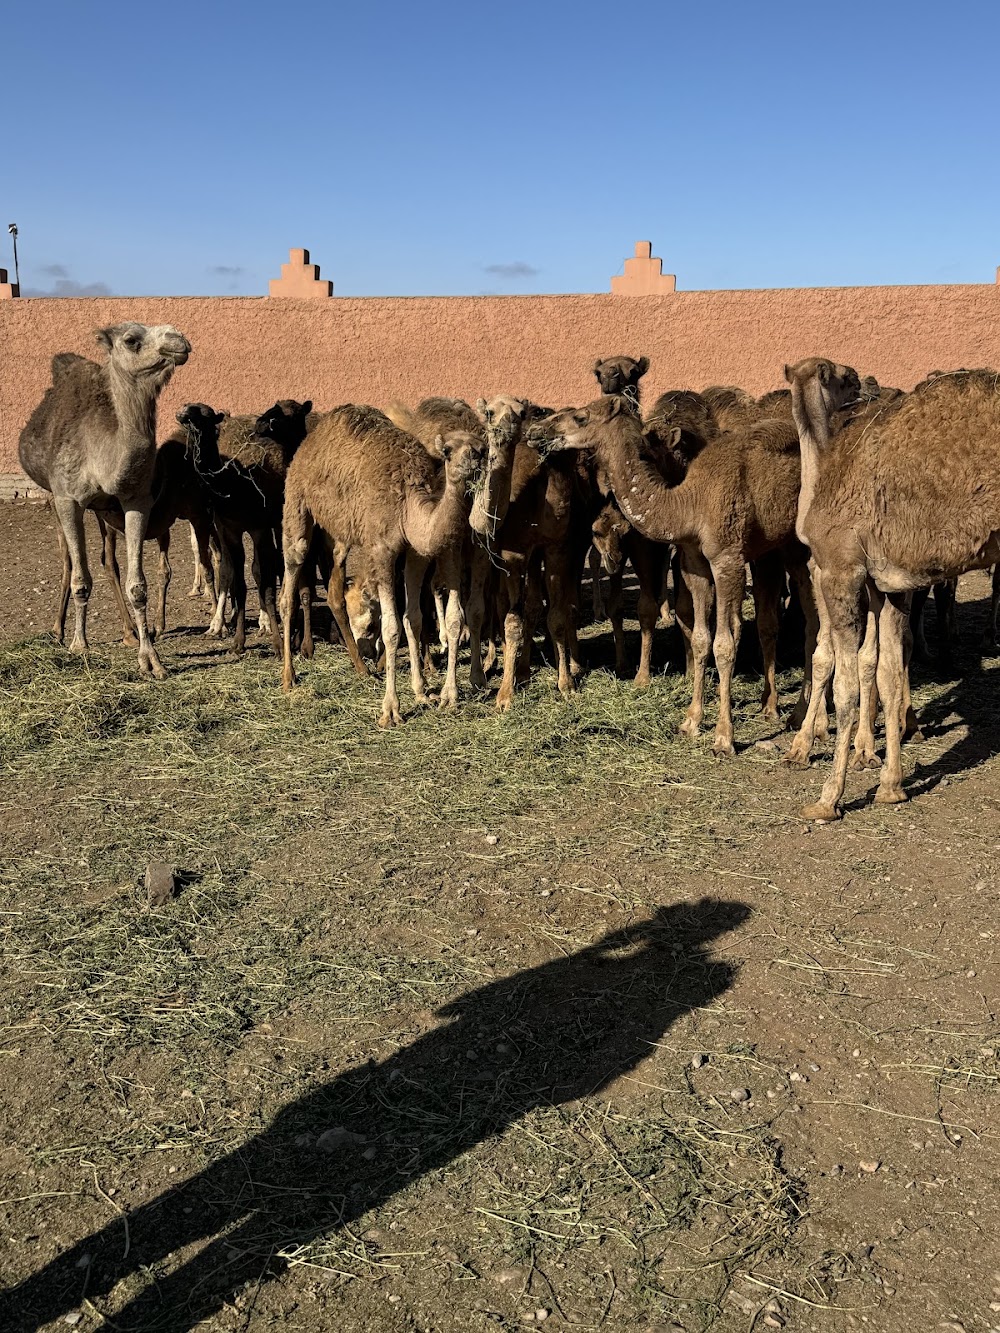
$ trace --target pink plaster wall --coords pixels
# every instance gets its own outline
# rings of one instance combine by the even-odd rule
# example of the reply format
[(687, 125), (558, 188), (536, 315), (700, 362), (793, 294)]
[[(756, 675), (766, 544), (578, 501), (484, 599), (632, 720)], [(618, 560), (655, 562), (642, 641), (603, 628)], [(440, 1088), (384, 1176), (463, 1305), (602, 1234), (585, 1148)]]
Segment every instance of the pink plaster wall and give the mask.
[(737, 383), (756, 393), (782, 385), (782, 363), (818, 353), (847, 362), (884, 383), (909, 388), (930, 369), (1000, 364), (1000, 285), (694, 292), (628, 298), (612, 295), (432, 298), (335, 298), (320, 301), (259, 298), (139, 298), (19, 299), (0, 301), (0, 474), (17, 471), (17, 435), (49, 381), (50, 356), (65, 349), (96, 356), (93, 329), (127, 319), (176, 325), (193, 342), (193, 357), (176, 374), (161, 403), (161, 432), (172, 428), (174, 411), (186, 401), (204, 401), (235, 412), (260, 411), (278, 397), (312, 398), (320, 410), (355, 400), (384, 406), (395, 397), (409, 403), (434, 392), (473, 399), (506, 391), (554, 405), (588, 401), (596, 390), (590, 367), (597, 357), (619, 354), (650, 356), (652, 368), (643, 383), (646, 402), (669, 387), (700, 387), (713, 382)]

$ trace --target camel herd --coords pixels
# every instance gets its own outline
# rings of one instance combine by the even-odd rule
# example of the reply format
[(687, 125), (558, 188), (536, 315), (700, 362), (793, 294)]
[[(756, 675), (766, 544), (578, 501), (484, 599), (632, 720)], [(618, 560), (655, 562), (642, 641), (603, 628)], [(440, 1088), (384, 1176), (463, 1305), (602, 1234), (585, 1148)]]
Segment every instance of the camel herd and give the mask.
[[(432, 397), (412, 408), (347, 405), (319, 414), (308, 401), (281, 400), (254, 419), (191, 403), (177, 414), (178, 430), (156, 447), (158, 394), (192, 349), (176, 328), (125, 323), (99, 332), (102, 364), (70, 353), (53, 358), (51, 385), (20, 436), (21, 466), (36, 484), (51, 492), (59, 526), (64, 579), (54, 633), (62, 641), (70, 596), (75, 608), (74, 650), (87, 651), (87, 606), (91, 587), (82, 517), (93, 509), (103, 536), (102, 559), (142, 670), (165, 677), (148, 623), (142, 541), (158, 541), (161, 572), (155, 631), (165, 630), (171, 528), (180, 518), (190, 522), (199, 578), (215, 606), (209, 633), (246, 640), (245, 537), (250, 539), (263, 631), (283, 658), (282, 687), (295, 686), (294, 654), (313, 655), (312, 608), (315, 586), (323, 582), (337, 634), (359, 675), (384, 662), (383, 727), (401, 722), (395, 663), (403, 629), (415, 701), (427, 705), (427, 630), (435, 623), (447, 664), (439, 706), (457, 706), (459, 645), (468, 636), (472, 690), (487, 689), (487, 673), (503, 653), (497, 709), (507, 710), (530, 667), (535, 626), (544, 613), (561, 692), (570, 693), (582, 668), (576, 631), (584, 566), (606, 571), (618, 666), (623, 670), (622, 577), (628, 563), (638, 581), (641, 655), (636, 684), (649, 684), (653, 630), (670, 594), (685, 644), (692, 698), (680, 731), (700, 734), (710, 652), (718, 674), (718, 712), (713, 748), (719, 757), (735, 754), (731, 691), (749, 565), (764, 670), (763, 711), (778, 719), (775, 659), (780, 617), (797, 600), (805, 622), (805, 671), (786, 763), (807, 766), (814, 741), (826, 733), (830, 681), (838, 728), (831, 773), (806, 818), (838, 819), (849, 762), (874, 766), (876, 708), (882, 703), (886, 749), (876, 801), (903, 801), (900, 742), (915, 727), (907, 683), (912, 621), (932, 585), (946, 615), (957, 575), (1000, 562), (1000, 376), (986, 369), (933, 372), (910, 393), (882, 387), (849, 367), (815, 356), (783, 369), (788, 387), (756, 398), (732, 386), (667, 391), (644, 414), (640, 394), (647, 358), (614, 357), (595, 363), (600, 396), (586, 406), (553, 410), (507, 395), (476, 403)], [(127, 567), (124, 590), (117, 561), (118, 535), (125, 536)], [(998, 581), (989, 630), (995, 632)]]

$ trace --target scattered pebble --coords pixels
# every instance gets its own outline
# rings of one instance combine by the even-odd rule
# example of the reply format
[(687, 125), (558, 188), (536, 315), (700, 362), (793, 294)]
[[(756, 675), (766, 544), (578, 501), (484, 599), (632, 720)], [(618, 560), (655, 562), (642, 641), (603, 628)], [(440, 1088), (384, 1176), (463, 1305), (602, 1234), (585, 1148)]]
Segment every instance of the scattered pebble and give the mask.
[(348, 1130), (342, 1126), (335, 1126), (321, 1134), (316, 1141), (316, 1147), (322, 1151), (331, 1152), (337, 1151), (366, 1141), (365, 1136)]
[(479, 932), (478, 928), (468, 928), (465, 932), (466, 936), (471, 938), (478, 936)]
[(84, 1253), (77, 1261), (75, 1266), (79, 1269), (84, 1269), (89, 1267), (92, 1262), (92, 1256), (88, 1253)]
[(387, 1297), (388, 1303), (398, 1303), (402, 1298), (397, 1294), (391, 1294)]
[(751, 1099), (751, 1093), (749, 1089), (745, 1088), (733, 1088), (730, 1093), (731, 1100), (737, 1103), (742, 1104), (748, 1103)]
[(505, 1286), (517, 1281), (523, 1277), (522, 1270), (515, 1268), (507, 1268), (498, 1270), (491, 1275), (494, 1282), (498, 1285)]
[(778, 1315), (770, 1312), (764, 1315), (762, 1322), (766, 1327), (779, 1329), (784, 1327), (785, 1321)]
[(861, 1171), (868, 1174), (874, 1174), (880, 1170), (881, 1162), (877, 1160), (861, 1160), (858, 1164)]
[(496, 1044), (495, 1050), (499, 1054), (509, 1054), (512, 1048), (505, 1042), (500, 1042)]
[(551, 896), (551, 889), (544, 889), (540, 891), (539, 896), (546, 898)]
[(844, 1168), (842, 1164), (837, 1163), (832, 1166), (830, 1174), (834, 1176), (841, 1176), (844, 1172)]
[(809, 1077), (796, 1071), (790, 1074), (789, 1077), (790, 1082), (801, 1083), (809, 1083)]
[(82, 1318), (82, 1314), (78, 1312), (72, 1312), (64, 1317), (63, 1322), (69, 1325), (74, 1326), (80, 1322)]
[(813, 1062), (808, 1066), (812, 1072), (821, 1072), (821, 1066), (818, 1064)]
[(708, 1058), (706, 1054), (700, 1053), (693, 1056), (690, 1062), (690, 1067), (695, 1070), (701, 1069), (707, 1062)]
[(860, 1048), (854, 1048), (852, 1051), (852, 1055), (855, 1059), (861, 1056), (861, 1052)]
[(177, 895), (178, 889), (177, 875), (174, 867), (164, 862), (153, 862), (148, 863), (145, 871), (144, 882), (149, 907), (158, 907), (164, 905)]
[(485, 838), (486, 844), (490, 846), (495, 846), (498, 842), (498, 836), (494, 834), (488, 834)]

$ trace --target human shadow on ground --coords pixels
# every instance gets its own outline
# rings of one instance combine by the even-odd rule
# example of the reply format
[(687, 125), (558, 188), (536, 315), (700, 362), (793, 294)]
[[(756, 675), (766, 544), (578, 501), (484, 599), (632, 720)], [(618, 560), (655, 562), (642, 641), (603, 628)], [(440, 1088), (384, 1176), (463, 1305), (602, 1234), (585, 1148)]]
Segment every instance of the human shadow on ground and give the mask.
[[(186, 1246), (205, 1241), (198, 1254), (155, 1278), (112, 1317), (114, 1329), (184, 1333), (222, 1308), (244, 1284), (266, 1282), (286, 1267), (278, 1252), (329, 1233), (380, 1206), (409, 1184), (504, 1130), (534, 1108), (589, 1098), (644, 1059), (677, 1018), (716, 999), (732, 983), (736, 969), (709, 956), (709, 944), (747, 919), (750, 909), (744, 903), (706, 898), (659, 909), (647, 920), (608, 935), (582, 951), (497, 980), (466, 994), (438, 1011), (444, 1023), (387, 1059), (354, 1067), (281, 1110), (269, 1127), (234, 1151), (128, 1215), (128, 1234), (120, 1218), (90, 1235), (0, 1298), (0, 1327), (7, 1333), (30, 1333), (73, 1310), (84, 1296), (97, 1303), (126, 1275), (146, 1274)], [(336, 1151), (317, 1149), (317, 1135), (332, 1130)]]

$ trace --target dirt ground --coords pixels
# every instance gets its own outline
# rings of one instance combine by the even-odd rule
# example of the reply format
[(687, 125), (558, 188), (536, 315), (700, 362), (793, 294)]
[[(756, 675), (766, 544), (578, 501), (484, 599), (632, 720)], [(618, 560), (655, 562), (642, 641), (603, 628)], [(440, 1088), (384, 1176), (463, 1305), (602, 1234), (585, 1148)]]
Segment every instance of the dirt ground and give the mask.
[[(737, 692), (737, 759), (713, 761), (710, 730), (695, 744), (676, 736), (686, 697), (669, 630), (658, 631), (654, 685), (641, 694), (608, 671), (608, 626), (586, 633), (594, 669), (568, 704), (544, 664), (507, 718), (468, 696), (456, 713), (413, 713), (391, 734), (375, 728), (380, 686), (355, 680), (339, 650), (322, 645), (291, 698), (279, 692), (277, 663), (257, 640), (241, 662), (203, 634), (208, 608), (186, 597), (192, 568), (186, 540), (176, 539), (163, 685), (140, 681), (97, 568), (87, 663), (47, 639), (58, 581), (52, 515), (37, 506), (2, 507), (0, 524), (0, 1330), (303, 1330), (642, 1329), (648, 1331), (1000, 1329), (999, 962), (996, 658), (978, 651), (990, 585), (986, 574), (963, 579), (955, 673), (914, 671), (925, 740), (904, 747), (908, 805), (872, 806), (877, 773), (851, 773), (843, 823), (811, 828), (797, 814), (824, 779), (828, 746), (806, 772), (788, 771), (756, 706), (761, 685), (748, 652)], [(154, 858), (183, 871), (179, 895), (153, 906), (136, 879)], [(786, 712), (799, 686), (794, 667), (781, 675)]]

